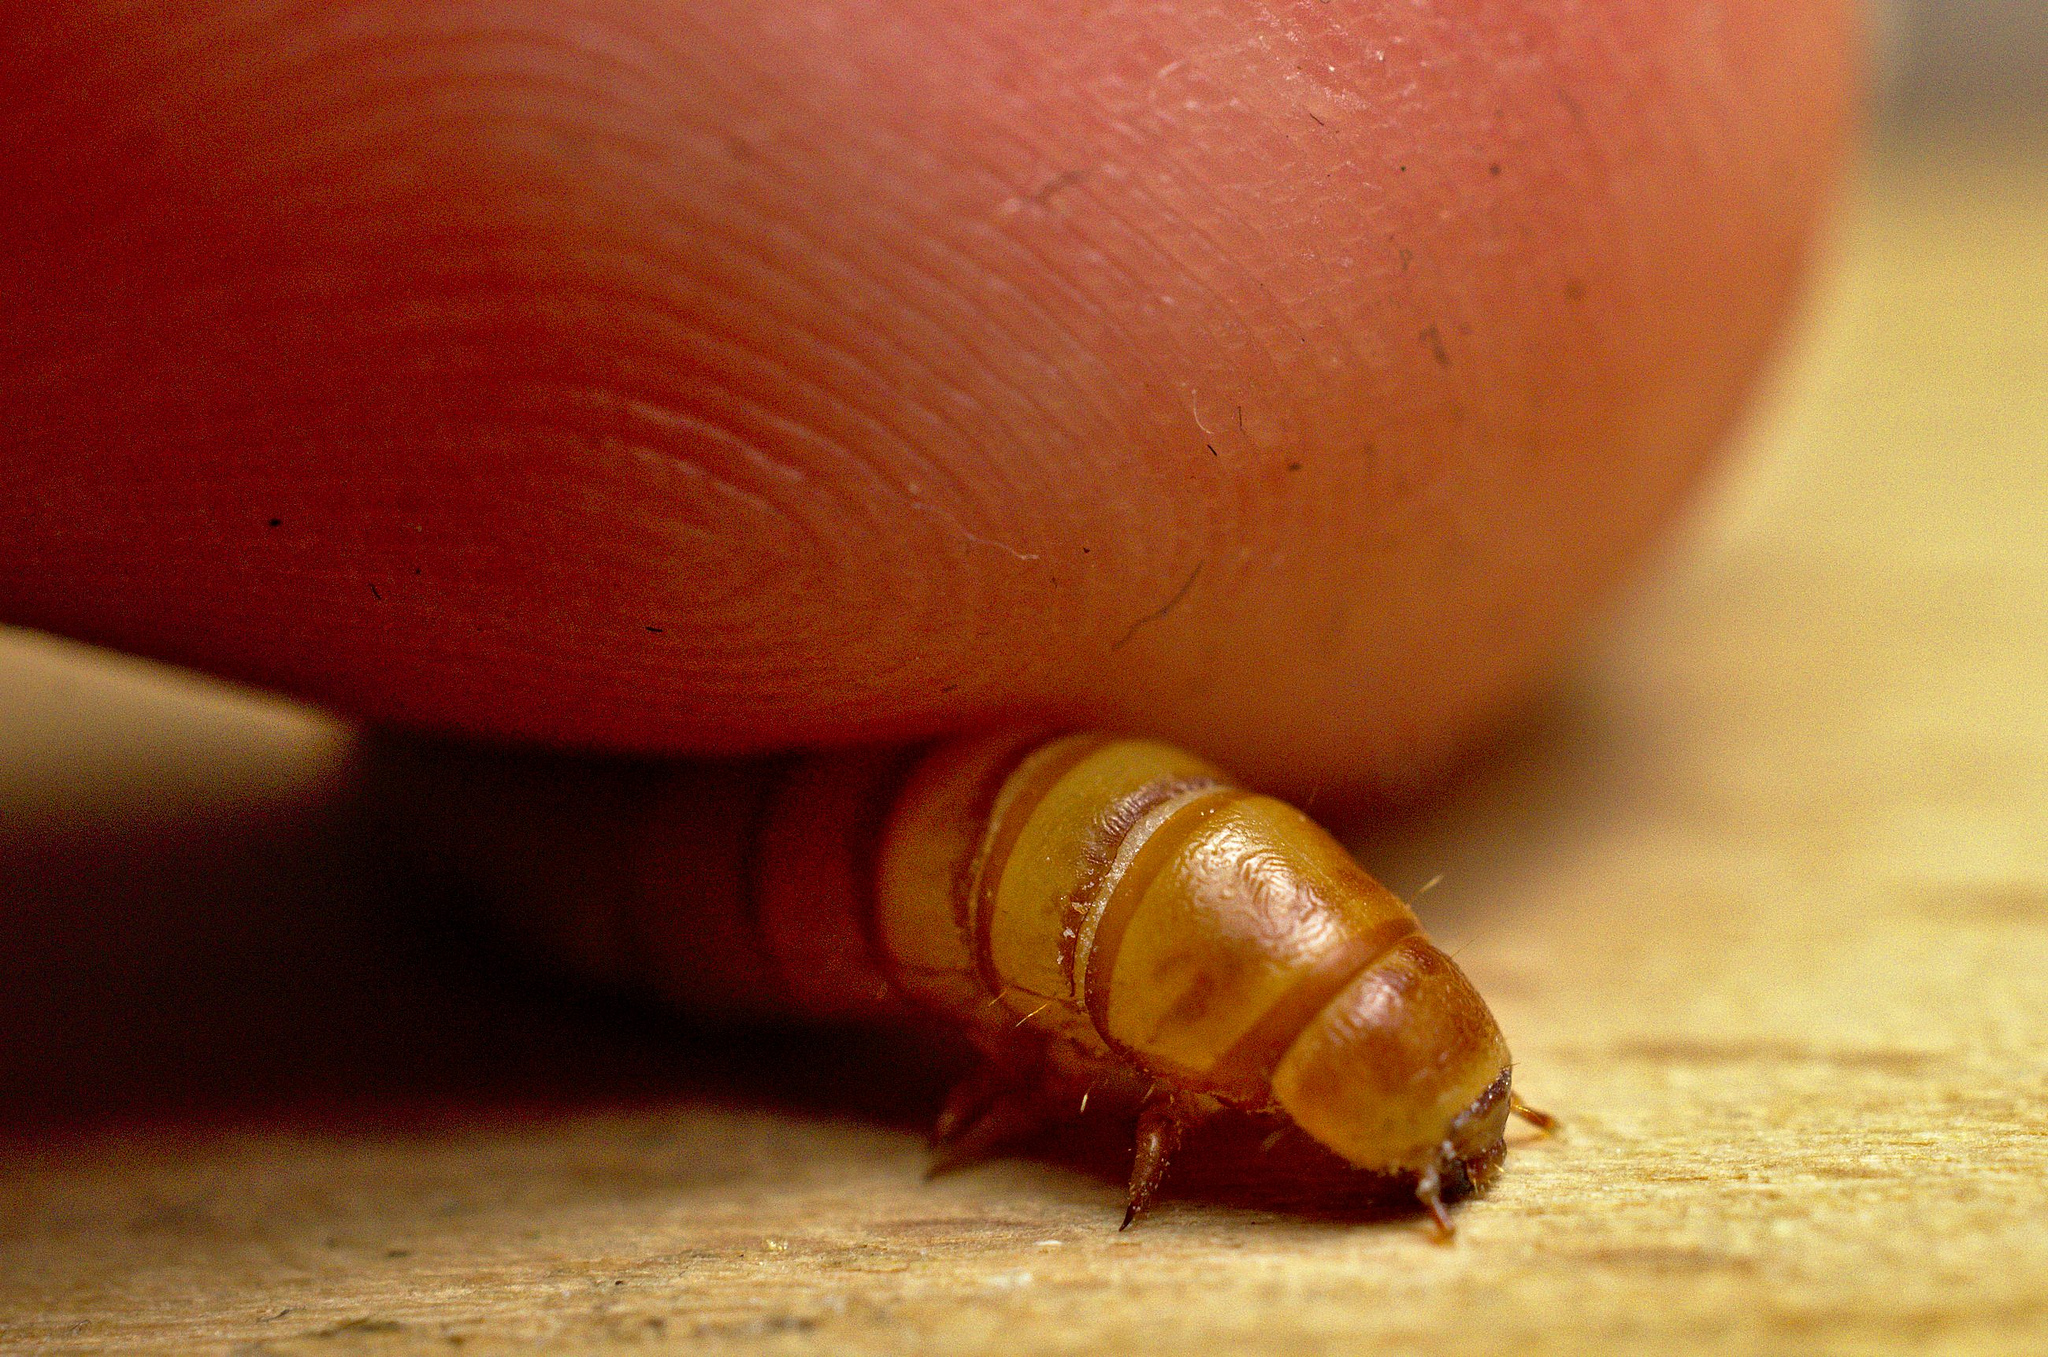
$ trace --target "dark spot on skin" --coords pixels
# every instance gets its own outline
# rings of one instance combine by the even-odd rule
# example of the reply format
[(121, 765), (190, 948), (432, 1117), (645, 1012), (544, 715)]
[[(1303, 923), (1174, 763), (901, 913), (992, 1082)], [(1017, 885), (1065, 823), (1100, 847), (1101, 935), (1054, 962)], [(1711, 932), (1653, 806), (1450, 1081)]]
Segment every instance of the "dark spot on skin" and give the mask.
[(1155, 611), (1134, 621), (1119, 641), (1111, 646), (1112, 652), (1120, 650), (1132, 640), (1141, 628), (1164, 617), (1182, 602), (1194, 585), (1207, 562), (1197, 563), (1187, 579), (1173, 595)]
[(1413, 252), (1405, 247), (1398, 249), (1398, 257), (1401, 270), (1405, 273), (1410, 268), (1413, 258)]
[(1586, 296), (1587, 290), (1586, 284), (1580, 280), (1575, 278), (1566, 280), (1564, 288), (1564, 293), (1568, 300), (1576, 302), (1582, 300)]
[(267, 521), (267, 526), (273, 528), (279, 527), (282, 523), (282, 519), (273, 517)]
[(1451, 361), (1437, 326), (1431, 325), (1422, 329), (1419, 333), (1419, 338), (1429, 349), (1434, 360), (1441, 366), (1448, 367)]
[(1583, 130), (1585, 126), (1585, 116), (1583, 108), (1568, 90), (1561, 87), (1556, 90), (1556, 95), (1574, 123)]
[(1033, 202), (1043, 205), (1061, 191), (1084, 182), (1089, 176), (1089, 171), (1084, 169), (1072, 169), (1059, 173), (1039, 188), (1028, 195)]
[(941, 685), (940, 692), (945, 694), (949, 694), (958, 690), (959, 684), (956, 682)]
[(1502, 175), (1502, 166), (1497, 162), (1489, 165), (1489, 175), (1496, 177)]
[(1288, 472), (1298, 472), (1302, 470), (1304, 463), (1297, 461), (1288, 463), (1287, 468)]

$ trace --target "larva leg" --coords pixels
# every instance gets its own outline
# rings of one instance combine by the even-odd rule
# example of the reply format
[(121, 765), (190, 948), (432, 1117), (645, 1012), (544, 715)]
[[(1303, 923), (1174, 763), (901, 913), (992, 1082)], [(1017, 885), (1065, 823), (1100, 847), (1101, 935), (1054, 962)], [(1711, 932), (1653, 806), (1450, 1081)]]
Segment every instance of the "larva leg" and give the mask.
[(934, 1128), (935, 1158), (927, 1176), (938, 1176), (976, 1162), (1071, 1115), (1070, 1079), (1063, 1078), (1038, 1041), (1022, 1041), (989, 1056), (951, 1091)]
[(936, 1148), (953, 1144), (984, 1118), (1000, 1099), (1012, 1091), (1030, 1084), (1037, 1076), (1037, 1062), (1018, 1059), (992, 1058), (984, 1061), (952, 1087), (934, 1125), (931, 1141)]
[(1064, 1104), (1056, 1105), (1044, 1088), (1036, 1084), (1006, 1089), (998, 1094), (981, 1114), (939, 1147), (926, 1176), (931, 1179), (982, 1161), (1007, 1146), (1033, 1135), (1066, 1116)]
[(1437, 1242), (1448, 1244), (1455, 1237), (1455, 1228), (1442, 1197), (1442, 1181), (1439, 1165), (1431, 1164), (1421, 1172), (1416, 1187), (1417, 1198), (1434, 1220)]
[(1120, 1229), (1128, 1229), (1150, 1206), (1162, 1184), (1170, 1160), (1180, 1147), (1188, 1127), (1198, 1114), (1187, 1100), (1173, 1093), (1157, 1093), (1145, 1102), (1137, 1123), (1135, 1151), (1128, 1190), (1127, 1207)]

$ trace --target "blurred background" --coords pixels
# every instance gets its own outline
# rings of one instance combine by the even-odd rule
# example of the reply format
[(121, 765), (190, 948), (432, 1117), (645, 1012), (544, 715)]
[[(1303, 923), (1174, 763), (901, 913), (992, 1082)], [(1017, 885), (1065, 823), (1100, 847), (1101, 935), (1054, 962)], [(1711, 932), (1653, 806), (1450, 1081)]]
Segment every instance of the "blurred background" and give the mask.
[(2038, 112), (2048, 94), (2048, 7), (2025, 0), (1889, 0), (1879, 9), (1882, 111), (1897, 123), (1977, 117), (2008, 118)]
[[(2048, 6), (2037, 0), (1899, 0), (1883, 10), (1872, 143), (1843, 203), (1802, 323), (1726, 469), (1650, 575), (1621, 605), (1520, 750), (1424, 821), (1392, 827), (1370, 858), (1404, 894), (1448, 871), (1443, 929), (1495, 978), (1507, 1027), (1516, 1030), (1516, 977), (1559, 962), (1456, 908), (1582, 849), (1587, 859), (1681, 836), (1714, 861), (1709, 882), (1749, 881), (1759, 900), (1789, 881), (1820, 902), (1844, 879), (1941, 881), (1942, 928), (1983, 927), (1985, 955), (2027, 956), (2048, 909), (2048, 375)], [(656, 1036), (614, 1013), (511, 993), (466, 969), (461, 941), (421, 935), (404, 887), (379, 877), (359, 838), (351, 731), (283, 701), (20, 630), (0, 630), (0, 1128), (26, 1163), (57, 1155), (68, 1136), (169, 1117), (202, 1126), (318, 1114), (344, 1122), (410, 1117), (483, 1093), (507, 1106), (660, 1087), (674, 1063)], [(1985, 1064), (2040, 1052), (2012, 1035), (2012, 1005), (1973, 1018)], [(1952, 934), (1929, 932), (1912, 946), (1939, 953)], [(1908, 1027), (1947, 1000), (1886, 1019)]]

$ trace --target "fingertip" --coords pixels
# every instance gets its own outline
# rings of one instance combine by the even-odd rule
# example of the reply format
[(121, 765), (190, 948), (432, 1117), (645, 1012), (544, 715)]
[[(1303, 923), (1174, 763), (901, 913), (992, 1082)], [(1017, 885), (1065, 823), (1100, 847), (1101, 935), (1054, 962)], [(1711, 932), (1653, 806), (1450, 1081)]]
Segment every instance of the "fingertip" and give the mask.
[(237, 675), (380, 721), (572, 745), (711, 754), (919, 735), (1022, 718), (1159, 731), (1282, 789), (1401, 779), (1439, 762), (1527, 686), (1682, 496), (1754, 376), (1782, 314), (1845, 119), (1848, 17), (1839, 5), (1733, 5), (1704, 37), (1679, 5), (1553, 17), (1489, 7), (1094, 10), (1038, 0), (1010, 4), (593, 6), (478, 10), (435, 1), (279, 12), (239, 3), (123, 13), (56, 7), (58, 140), (7, 237), (25, 281), (7, 315), (28, 359), (0, 378), (0, 402), (26, 432), (0, 505), (0, 602), (14, 618)]

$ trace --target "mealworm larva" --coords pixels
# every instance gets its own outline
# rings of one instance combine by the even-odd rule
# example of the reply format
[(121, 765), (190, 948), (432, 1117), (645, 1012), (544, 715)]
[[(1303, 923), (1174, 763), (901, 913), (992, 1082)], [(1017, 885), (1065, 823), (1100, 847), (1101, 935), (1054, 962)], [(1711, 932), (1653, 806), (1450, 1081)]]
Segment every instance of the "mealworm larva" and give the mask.
[[(1509, 1053), (1490, 1011), (1455, 964), (1424, 936), (1413, 913), (1300, 810), (1240, 787), (1195, 755), (1152, 740), (1087, 733), (1048, 738), (1019, 732), (955, 740), (922, 750), (839, 754), (797, 760), (756, 782), (754, 827), (730, 861), (663, 861), (661, 843), (692, 839), (684, 821), (697, 812), (687, 788), (671, 789), (642, 830), (636, 880), (548, 921), (559, 951), (565, 918), (592, 970), (636, 975), (684, 1001), (707, 995), (814, 1017), (884, 1021), (921, 1008), (964, 1030), (986, 1060), (947, 1100), (935, 1136), (955, 1156), (974, 1157), (1086, 1105), (1089, 1092), (1122, 1088), (1140, 1105), (1125, 1227), (1147, 1209), (1188, 1126), (1227, 1107), (1282, 1119), (1356, 1167), (1405, 1180), (1448, 1237), (1446, 1201), (1485, 1186), (1501, 1162), (1509, 1113), (1549, 1125), (1512, 1095)], [(689, 902), (664, 871), (690, 872), (702, 887)]]

